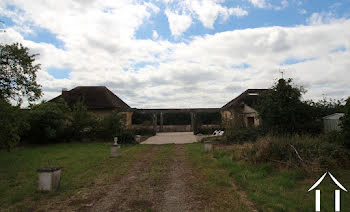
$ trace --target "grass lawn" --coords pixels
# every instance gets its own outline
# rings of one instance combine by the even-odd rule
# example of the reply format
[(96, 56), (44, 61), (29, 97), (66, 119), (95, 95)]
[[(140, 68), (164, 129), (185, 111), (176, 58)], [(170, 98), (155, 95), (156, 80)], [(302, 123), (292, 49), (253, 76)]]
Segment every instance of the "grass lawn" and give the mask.
[[(46, 201), (55, 198), (66, 199), (80, 188), (92, 186), (95, 184), (107, 184), (112, 181), (115, 177), (125, 174), (132, 163), (142, 156), (144, 152), (152, 148), (146, 145), (124, 146), (122, 148), (121, 156), (117, 158), (109, 158), (109, 147), (110, 143), (69, 143), (32, 147), (19, 148), (11, 152), (0, 152), (0, 204), (3, 209), (29, 209), (39, 201)], [(63, 166), (61, 178), (61, 185), (57, 192), (46, 194), (37, 191), (37, 169), (49, 165), (54, 165)]]
[[(293, 170), (285, 170), (287, 169), (278, 170), (270, 164), (265, 164), (253, 165), (243, 161), (232, 160), (233, 150), (215, 150), (213, 154), (213, 160), (217, 160), (220, 168), (226, 170), (229, 176), (242, 188), (261, 211), (315, 211), (315, 191), (308, 192), (308, 189), (321, 177), (323, 173), (316, 174), (311, 177), (304, 177), (301, 170), (297, 169)], [(338, 189), (328, 176), (317, 189), (321, 189), (321, 211), (334, 211), (334, 190)], [(350, 189), (350, 170), (329, 170), (345, 188)], [(350, 194), (341, 191), (341, 211), (350, 211)]]
[(193, 190), (200, 194), (199, 197), (203, 203), (203, 199), (205, 203), (205, 211), (238, 211), (236, 212), (250, 211), (231, 185), (232, 179), (229, 175), (229, 171), (220, 167), (220, 162), (214, 159), (211, 154), (206, 154), (203, 147), (203, 144), (196, 143), (194, 144), (187, 144), (187, 157), (191, 164), (194, 170), (194, 179), (191, 186)]

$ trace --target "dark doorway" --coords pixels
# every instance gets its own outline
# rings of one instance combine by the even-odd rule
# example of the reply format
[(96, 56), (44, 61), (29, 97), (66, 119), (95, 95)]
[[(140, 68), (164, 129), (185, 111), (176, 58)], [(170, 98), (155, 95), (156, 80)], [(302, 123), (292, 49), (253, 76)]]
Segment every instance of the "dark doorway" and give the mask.
[(253, 117), (247, 117), (248, 127), (253, 128), (255, 125), (254, 120), (255, 122), (255, 118)]

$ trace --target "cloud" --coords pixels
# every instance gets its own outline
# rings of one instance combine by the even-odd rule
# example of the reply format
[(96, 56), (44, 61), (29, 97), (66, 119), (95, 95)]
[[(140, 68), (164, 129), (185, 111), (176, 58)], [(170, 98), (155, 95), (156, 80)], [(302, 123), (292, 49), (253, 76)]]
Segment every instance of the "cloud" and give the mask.
[[(38, 81), (43, 87), (44, 95), (43, 99), (47, 100), (60, 94), (62, 88), (70, 89), (80, 85), (106, 85), (132, 107), (220, 107), (248, 88), (266, 88), (271, 86), (274, 80), (280, 76), (278, 70), (283, 62), (291, 58), (298, 62), (284, 65), (286, 77), (293, 77), (299, 85), (305, 85), (309, 91), (305, 98), (322, 98), (322, 93), (334, 98), (348, 97), (350, 92), (348, 83), (350, 62), (350, 30), (350, 20), (336, 19), (328, 22), (323, 20), (315, 25), (284, 27), (275, 26), (228, 31), (191, 37), (183, 41), (172, 42), (164, 39), (136, 39), (135, 32), (142, 24), (149, 22), (152, 16), (157, 12), (147, 4), (128, 1), (69, 1), (55, 4), (45, 1), (36, 1), (32, 2), (16, 0), (14, 5), (20, 9), (19, 14), (24, 21), (7, 29), (7, 33), (0, 33), (0, 41), (5, 43), (20, 42), (31, 49), (31, 53), (40, 53), (37, 62), (42, 64), (42, 69), (38, 74)], [(40, 27), (48, 30), (64, 43), (64, 49), (59, 49), (52, 44), (25, 40), (23, 32), (17, 28), (23, 26)], [(70, 68), (69, 79), (56, 79), (47, 72), (51, 66), (59, 69)], [(167, 11), (177, 15), (193, 17), (179, 8), (180, 12)], [(174, 34), (181, 35), (186, 29), (178, 29), (173, 25)], [(333, 51), (341, 47), (343, 51)], [(218, 17), (224, 16), (220, 12)]]
[(225, 21), (229, 16), (239, 16), (237, 17), (249, 15), (247, 11), (239, 7), (234, 7), (230, 8), (222, 6), (217, 0), (192, 0), (190, 1), (188, 0), (182, 2), (182, 4), (183, 8), (189, 10), (193, 15), (199, 19), (206, 28), (213, 28), (214, 23), (218, 16), (222, 16)]
[(159, 36), (156, 30), (153, 30), (152, 33), (152, 37), (154, 40), (158, 39)]
[(168, 19), (170, 29), (173, 36), (177, 37), (181, 35), (190, 27), (192, 23), (192, 19), (191, 16), (184, 14), (180, 14), (177, 12), (173, 12), (167, 9), (165, 12), (166, 15)]
[(333, 22), (342, 21), (342, 19), (337, 19), (333, 13), (331, 12), (326, 12), (328, 13), (323, 12), (321, 13), (314, 13), (308, 18), (306, 22), (311, 25), (317, 25), (328, 24)]
[[(166, 4), (168, 4), (170, 8), (176, 8), (176, 10), (167, 9), (166, 13), (170, 22), (169, 16), (172, 20), (170, 24), (170, 28), (177, 32), (176, 34), (181, 34), (185, 31), (190, 27), (189, 23), (192, 24), (193, 20), (197, 19), (202, 23), (204, 27), (208, 28), (213, 29), (215, 21), (220, 17), (224, 22), (231, 16), (241, 17), (248, 15), (249, 12), (238, 6), (236, 7), (226, 7), (221, 4), (226, 1), (222, 0), (179, 0), (177, 1), (165, 1)], [(173, 20), (178, 20), (187, 23), (182, 27), (175, 25)], [(179, 15), (179, 11), (181, 11), (183, 15)], [(191, 18), (191, 22), (189, 21)], [(180, 28), (181, 30), (177, 29)]]
[(266, 0), (249, 0), (250, 3), (253, 4), (254, 7), (263, 8), (265, 8), (267, 5), (265, 1)]

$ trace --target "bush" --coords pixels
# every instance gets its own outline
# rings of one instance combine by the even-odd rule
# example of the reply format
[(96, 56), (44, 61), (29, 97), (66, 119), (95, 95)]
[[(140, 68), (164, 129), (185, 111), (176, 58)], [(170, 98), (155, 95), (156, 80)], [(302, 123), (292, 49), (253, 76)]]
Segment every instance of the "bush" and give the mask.
[(112, 113), (104, 117), (103, 118), (103, 119), (98, 122), (97, 127), (95, 130), (96, 132), (96, 137), (103, 139), (110, 140), (111, 140), (115, 137), (119, 136), (123, 133), (124, 129), (125, 117), (121, 114), (119, 114), (115, 112)]
[(83, 103), (83, 102), (78, 101), (74, 106), (70, 118), (71, 116), (71, 122), (70, 127), (72, 138), (81, 140), (79, 139), (85, 138), (91, 136), (93, 130), (97, 123), (97, 121), (93, 114), (89, 113), (86, 107)]
[(26, 132), (26, 137), (29, 143), (47, 143), (64, 141), (70, 138), (70, 134), (68, 128), (69, 118), (69, 114), (70, 110), (68, 106), (64, 101), (54, 103), (52, 102), (45, 102), (38, 105), (33, 106), (29, 113), (30, 130)]
[(23, 133), (24, 129), (28, 128), (29, 126), (26, 121), (25, 115), (25, 111), (19, 109), (19, 107), (15, 107), (10, 105), (9, 103), (2, 99), (0, 99), (0, 149), (5, 149), (8, 151), (19, 143), (21, 134)]
[(202, 127), (198, 127), (196, 132), (197, 132), (198, 135), (199, 133), (205, 135), (209, 135), (214, 134), (212, 133), (216, 130), (224, 130), (220, 128), (212, 128)]
[(263, 135), (265, 134), (262, 128), (258, 127), (250, 128), (242, 126), (239, 125), (239, 123), (232, 121), (233, 122), (228, 122), (226, 123), (225, 134), (225, 138), (223, 141), (228, 144), (239, 143), (250, 142), (252, 142), (256, 141), (258, 137)]
[(331, 143), (326, 140), (324, 136), (313, 137), (304, 135), (305, 136), (278, 137), (268, 136), (261, 138), (255, 143), (245, 146), (243, 150), (243, 158), (251, 162), (256, 163), (275, 162), (288, 167), (303, 167), (305, 170), (318, 171), (325, 169), (337, 167), (348, 167), (349, 165), (350, 153), (340, 145), (335, 143)]
[(135, 135), (149, 136), (153, 136), (157, 134), (156, 133), (153, 129), (145, 128), (141, 128), (143, 127), (135, 129), (133, 131)]
[(346, 101), (346, 103), (344, 109), (344, 115), (341, 119), (341, 123), (342, 131), (341, 130), (344, 140), (344, 146), (350, 149), (350, 99), (349, 97)]
[(134, 132), (129, 130), (125, 130), (127, 131), (123, 131), (118, 137), (118, 143), (121, 144), (134, 144), (136, 143), (135, 136)]

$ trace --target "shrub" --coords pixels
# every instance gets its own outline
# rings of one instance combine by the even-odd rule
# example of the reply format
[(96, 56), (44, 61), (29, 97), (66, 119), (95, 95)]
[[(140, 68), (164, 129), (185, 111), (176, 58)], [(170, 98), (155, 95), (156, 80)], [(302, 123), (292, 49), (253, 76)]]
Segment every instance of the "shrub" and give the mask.
[(350, 153), (340, 145), (335, 143), (331, 143), (321, 136), (314, 137), (303, 135), (305, 136), (278, 137), (268, 136), (259, 139), (257, 142), (250, 145), (245, 145), (243, 152), (243, 158), (253, 163), (275, 162), (288, 167), (302, 167), (306, 170), (317, 171), (324, 169), (338, 167), (349, 167)]
[(349, 97), (346, 101), (346, 103), (344, 109), (344, 115), (341, 119), (342, 135), (343, 133), (344, 139), (344, 145), (348, 148), (350, 148), (350, 99)]
[(201, 126), (203, 127), (198, 127), (197, 130), (197, 134), (201, 133), (199, 134), (209, 135), (214, 134), (212, 133), (216, 130), (224, 130), (220, 128), (211, 128), (205, 127)]
[(46, 143), (63, 141), (69, 139), (70, 135), (67, 129), (69, 121), (69, 114), (70, 110), (67, 104), (63, 100), (58, 102), (46, 102), (33, 106), (29, 113), (30, 130), (26, 132), (26, 137), (30, 143)]
[(86, 107), (83, 103), (84, 102), (78, 101), (74, 106), (70, 118), (71, 116), (71, 123), (70, 127), (72, 138), (76, 139), (80, 139), (85, 138), (89, 136), (91, 136), (92, 131), (94, 130), (94, 126), (96, 126), (97, 122), (96, 118), (92, 115), (94, 114), (89, 113)]
[(229, 144), (236, 143), (251, 142), (256, 141), (260, 134), (260, 132), (258, 128), (254, 128), (240, 127), (242, 128), (226, 129), (225, 134), (225, 138), (227, 139), (223, 140), (227, 143), (231, 143)]
[(5, 149), (9, 151), (20, 142), (20, 137), (24, 129), (28, 128), (28, 125), (25, 118), (25, 111), (19, 109), (19, 107), (15, 107), (10, 105), (9, 103), (2, 99), (0, 99), (0, 149)]
[(96, 136), (99, 138), (111, 140), (115, 137), (121, 135), (124, 130), (125, 122), (125, 117), (121, 114), (119, 114), (115, 112), (112, 113), (104, 117), (103, 118), (103, 119), (98, 122), (97, 127), (95, 130), (96, 132)]
[(135, 135), (150, 136), (154, 136), (156, 134), (154, 130), (153, 129), (145, 128), (141, 128), (143, 127), (135, 129), (133, 131)]
[(134, 132), (129, 130), (126, 130), (122, 132), (118, 137), (118, 143), (123, 144), (132, 144), (136, 143), (135, 136)]

